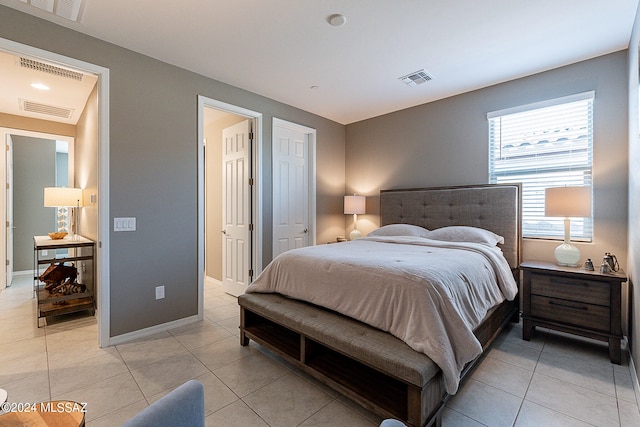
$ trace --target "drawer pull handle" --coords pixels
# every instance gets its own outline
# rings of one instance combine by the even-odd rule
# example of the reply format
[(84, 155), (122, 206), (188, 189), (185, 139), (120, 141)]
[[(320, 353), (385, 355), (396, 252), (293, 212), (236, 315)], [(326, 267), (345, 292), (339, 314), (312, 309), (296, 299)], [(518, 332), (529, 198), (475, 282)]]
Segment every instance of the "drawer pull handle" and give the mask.
[(551, 279), (551, 282), (554, 283), (560, 284), (573, 285), (587, 287), (589, 284), (585, 282), (576, 282), (567, 280), (555, 279)]
[(553, 301), (549, 301), (549, 304), (552, 305), (568, 308), (581, 310), (586, 311), (588, 311), (588, 307), (584, 306), (574, 306), (569, 304), (565, 304)]

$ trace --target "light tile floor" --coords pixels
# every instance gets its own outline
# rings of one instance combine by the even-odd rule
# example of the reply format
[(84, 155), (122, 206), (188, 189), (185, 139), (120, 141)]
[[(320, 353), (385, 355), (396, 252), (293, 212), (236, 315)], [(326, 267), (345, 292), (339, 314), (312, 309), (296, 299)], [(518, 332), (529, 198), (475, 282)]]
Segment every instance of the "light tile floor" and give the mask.
[[(9, 392), (9, 402), (34, 402), (52, 399), (66, 399), (88, 403), (87, 426), (117, 426), (186, 380), (194, 378), (205, 384), (206, 426), (377, 426), (381, 419), (315, 381), (254, 343), (247, 347), (240, 347), (238, 335), (239, 311), (236, 300), (215, 286), (205, 285), (205, 320), (142, 340), (102, 349), (97, 346), (97, 326), (95, 318), (82, 314), (51, 321), (38, 330), (35, 317), (35, 300), (31, 298), (31, 282), (14, 284), (0, 293), (0, 386)], [(446, 406), (443, 425), (451, 426), (640, 426), (640, 415), (627, 362), (618, 367), (609, 362), (607, 347), (602, 344), (540, 329), (530, 343), (521, 340), (521, 325), (514, 325), (501, 335), (471, 377)]]

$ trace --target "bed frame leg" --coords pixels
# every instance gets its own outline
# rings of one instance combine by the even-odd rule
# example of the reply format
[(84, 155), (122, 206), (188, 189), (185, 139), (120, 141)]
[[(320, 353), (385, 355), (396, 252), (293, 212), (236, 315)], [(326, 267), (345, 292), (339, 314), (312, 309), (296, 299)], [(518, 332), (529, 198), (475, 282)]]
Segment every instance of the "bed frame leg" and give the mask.
[(245, 324), (246, 320), (245, 316), (246, 316), (245, 310), (243, 306), (240, 306), (240, 343), (242, 347), (249, 345), (249, 339), (250, 338), (246, 337), (245, 330)]

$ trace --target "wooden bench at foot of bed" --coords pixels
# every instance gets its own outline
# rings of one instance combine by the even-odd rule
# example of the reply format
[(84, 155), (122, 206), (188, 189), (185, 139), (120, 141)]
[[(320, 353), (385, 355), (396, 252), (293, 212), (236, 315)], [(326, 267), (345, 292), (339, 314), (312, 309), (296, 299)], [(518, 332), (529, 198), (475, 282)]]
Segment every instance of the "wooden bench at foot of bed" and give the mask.
[[(334, 312), (303, 302), (287, 298), (277, 294), (244, 294), (237, 299), (241, 309), (241, 345), (246, 346), (251, 339), (275, 352), (306, 372), (372, 411), (384, 417), (396, 418), (416, 427), (434, 423), (440, 425), (440, 411), (447, 397), (440, 369), (429, 357), (412, 349), (405, 343), (390, 334)], [(488, 328), (492, 331), (481, 329), (476, 332), (483, 346), (496, 335), (495, 325)], [(512, 314), (512, 309), (504, 305), (493, 313), (501, 318), (500, 324)]]
[(331, 311), (275, 294), (245, 294), (238, 298), (241, 309), (241, 345), (247, 345), (250, 338), (281, 355), (300, 368), (371, 410), (389, 417), (405, 420), (414, 425), (421, 425), (432, 414), (423, 412), (422, 408), (432, 407), (443, 398), (444, 386), (440, 370), (426, 355), (416, 352), (402, 341), (387, 333)]

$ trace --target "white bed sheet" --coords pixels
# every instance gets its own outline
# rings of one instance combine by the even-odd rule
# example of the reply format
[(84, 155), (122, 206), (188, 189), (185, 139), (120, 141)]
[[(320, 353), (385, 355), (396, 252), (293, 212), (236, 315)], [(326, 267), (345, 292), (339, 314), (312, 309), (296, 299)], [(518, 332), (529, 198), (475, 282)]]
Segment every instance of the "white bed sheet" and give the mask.
[(517, 286), (509, 266), (498, 248), (492, 248), (482, 244), (445, 242), (418, 237), (368, 237), (349, 242), (308, 247), (285, 252), (272, 261), (262, 273), (246, 290), (250, 293), (277, 293), (328, 308), (390, 333), (407, 343), (414, 350), (425, 353), (443, 370), (446, 391), (452, 395), (457, 391), (461, 372), (465, 364), (481, 353), (481, 346), (472, 331), (484, 318), (490, 309), (505, 299), (512, 300), (517, 293)]

